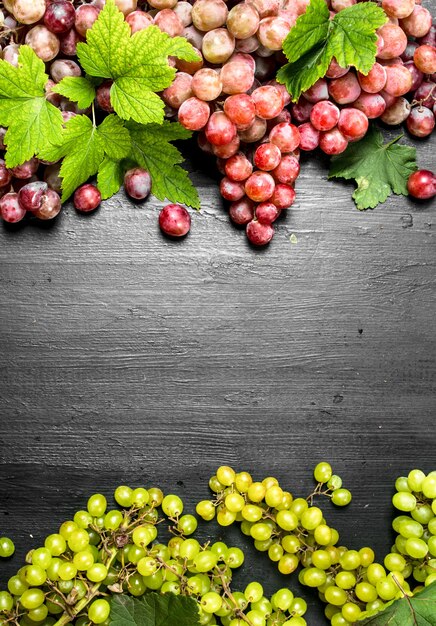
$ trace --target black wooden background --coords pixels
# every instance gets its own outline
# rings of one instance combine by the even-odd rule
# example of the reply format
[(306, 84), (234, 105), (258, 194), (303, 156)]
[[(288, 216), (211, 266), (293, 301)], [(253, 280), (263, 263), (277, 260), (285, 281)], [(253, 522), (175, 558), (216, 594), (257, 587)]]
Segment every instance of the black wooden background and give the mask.
[[(276, 236), (269, 248), (256, 251), (248, 245), (244, 233), (231, 226), (218, 194), (215, 173), (192, 148), (189, 163), (202, 198), (202, 211), (193, 215), (192, 232), (182, 241), (169, 241), (160, 234), (156, 220), (161, 203), (152, 200), (137, 206), (120, 193), (91, 216), (82, 216), (69, 206), (54, 223), (45, 226), (29, 223), (17, 229), (0, 228), (1, 368), (0, 391), (0, 535), (12, 536), (17, 546), (16, 556), (0, 563), (0, 587), (21, 564), (25, 553), (85, 504), (89, 495), (98, 490), (110, 496), (117, 484), (156, 486), (183, 496), (188, 510), (208, 495), (208, 479), (220, 463), (251, 471), (258, 480), (271, 474), (296, 495), (307, 495), (313, 486), (312, 469), (319, 460), (328, 460), (354, 494), (352, 505), (338, 510), (325, 501), (326, 519), (340, 530), (342, 543), (354, 548), (371, 545), (382, 559), (392, 543), (390, 502), (395, 478), (415, 467), (428, 471), (436, 468), (435, 401), (435, 206), (395, 196), (374, 211), (358, 212), (351, 201), (352, 184), (328, 182), (325, 160), (306, 159), (297, 186), (297, 203), (278, 224)], [(202, 536), (223, 536), (247, 548), (247, 564), (237, 577), (241, 585), (254, 577), (264, 582), (269, 593), (283, 583), (298, 591), (296, 579), (273, 575), (276, 568), (238, 533), (219, 530), (212, 524), (202, 529)], [(309, 602), (308, 623), (312, 626), (327, 624), (315, 592), (301, 591)], [(435, 168), (434, 140), (417, 142), (419, 165)]]

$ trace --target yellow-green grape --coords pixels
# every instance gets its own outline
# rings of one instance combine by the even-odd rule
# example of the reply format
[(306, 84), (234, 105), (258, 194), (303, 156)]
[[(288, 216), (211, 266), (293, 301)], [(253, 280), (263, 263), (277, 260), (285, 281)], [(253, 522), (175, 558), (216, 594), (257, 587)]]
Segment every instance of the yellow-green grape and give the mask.
[(48, 609), (46, 605), (45, 604), (41, 604), (40, 606), (34, 609), (30, 609), (27, 614), (27, 615), (32, 621), (33, 622), (41, 622), (45, 620), (47, 618), (48, 614)]
[(18, 575), (13, 575), (8, 581), (7, 587), (9, 592), (13, 595), (17, 595), (17, 596), (21, 595), (24, 591), (28, 589), (29, 585), (24, 581), (22, 581)]
[(215, 542), (210, 546), (210, 550), (215, 553), (218, 557), (218, 558), (222, 560), (225, 556), (227, 553), (229, 548), (228, 547), (225, 543), (221, 541), (216, 541), (218, 542)]
[(151, 556), (145, 556), (138, 561), (137, 565), (137, 569), (140, 574), (144, 576), (149, 576), (156, 572), (159, 566), (159, 562), (155, 558)]
[(278, 562), (282, 557), (284, 554), (284, 550), (280, 543), (276, 542), (275, 542), (268, 546), (268, 555), (270, 559), (274, 562)]
[(316, 543), (323, 546), (327, 546), (331, 544), (332, 536), (332, 530), (328, 525), (324, 524), (319, 524), (314, 530), (314, 536)]
[(340, 476), (333, 474), (327, 482), (327, 487), (331, 490), (341, 489), (343, 482)]
[(90, 514), (94, 517), (98, 517), (103, 516), (105, 512), (107, 507), (107, 500), (103, 494), (93, 494), (88, 500), (87, 505), (87, 509)]
[(406, 561), (402, 555), (391, 552), (391, 553), (387, 554), (384, 560), (384, 565), (387, 570), (392, 571), (397, 571), (401, 572), (406, 566)]
[(330, 604), (337, 606), (341, 606), (346, 603), (348, 598), (347, 594), (345, 590), (334, 585), (327, 588), (324, 593), (326, 601)]
[(369, 547), (364, 547), (359, 550), (359, 553), (361, 565), (361, 566), (366, 568), (367, 567), (374, 562), (375, 556), (375, 554), (373, 550)]
[[(164, 577), (162, 570), (157, 570), (153, 575), (147, 576), (139, 577), (143, 582), (146, 587), (151, 590), (156, 591), (160, 589), (162, 585)], [(131, 592), (129, 588), (130, 594)]]
[(394, 599), (398, 591), (398, 587), (392, 579), (388, 577), (380, 580), (376, 583), (376, 589), (378, 594), (382, 600), (387, 601)]
[(46, 571), (47, 577), (50, 581), (54, 582), (58, 580), (60, 578), (59, 577), (58, 573), (60, 565), (64, 562), (62, 560), (56, 557), (52, 557), (50, 564), (47, 568)]
[(213, 475), (209, 480), (209, 487), (213, 492), (217, 493), (221, 493), (225, 488), (225, 487), (218, 479), (216, 475)]
[(230, 547), (225, 555), (223, 559), (225, 564), (232, 568), (236, 568), (240, 567), (243, 563), (245, 558), (243, 552), (240, 548), (234, 547)]
[(203, 500), (198, 502), (196, 506), (196, 512), (200, 517), (206, 521), (210, 521), (214, 519), (215, 515), (215, 507), (212, 501), (208, 500)]
[(47, 578), (46, 570), (38, 565), (28, 565), (24, 570), (24, 580), (31, 586), (38, 586), (43, 585)]
[(338, 542), (339, 540), (339, 533), (335, 528), (331, 528), (332, 535), (331, 544), (331, 545), (335, 546)]
[(236, 518), (236, 514), (230, 511), (224, 506), (220, 506), (217, 510), (217, 515), (216, 517), (217, 521), (220, 526), (229, 526), (235, 522)]
[(264, 512), (262, 508), (254, 504), (245, 504), (241, 511), (243, 519), (251, 522), (255, 522), (259, 521), (262, 517)]
[(275, 507), (278, 510), (286, 510), (290, 509), (290, 507), (293, 501), (293, 496), (290, 492), (286, 491), (283, 491), (283, 495), (281, 503)]
[(367, 603), (375, 601), (377, 599), (378, 595), (376, 587), (370, 583), (366, 581), (362, 581), (356, 584), (355, 591), (356, 597), (363, 602)]
[(266, 476), (262, 481), (263, 486), (264, 484), (265, 490), (267, 490), (271, 487), (279, 484), (277, 479), (276, 478), (271, 476)]
[(89, 527), (93, 522), (93, 517), (88, 511), (82, 510), (78, 510), (74, 515), (73, 520), (76, 524), (78, 528), (85, 529)]
[(104, 564), (100, 563), (95, 563), (87, 570), (86, 575), (89, 580), (95, 583), (102, 582), (106, 578), (108, 573), (107, 568)]
[(247, 491), (247, 495), (250, 501), (256, 503), (261, 502), (264, 498), (266, 492), (266, 488), (262, 483), (258, 482), (253, 482), (250, 486)]
[(326, 462), (321, 462), (316, 465), (314, 472), (314, 477), (316, 482), (321, 483), (327, 483), (332, 476), (332, 469), (330, 464)]
[(183, 503), (180, 497), (176, 495), (172, 494), (167, 494), (163, 499), (161, 505), (163, 511), (167, 516), (172, 517), (177, 517), (181, 515), (183, 511)]
[(372, 602), (367, 603), (365, 607), (366, 612), (367, 611), (379, 611), (383, 609), (385, 605), (385, 603), (379, 598), (378, 598)]
[(204, 594), (201, 598), (200, 603), (201, 608), (207, 613), (210, 614), (214, 613), (219, 610), (222, 606), (223, 600), (220, 594), (214, 591), (209, 591)]
[(32, 551), (31, 556), (32, 565), (36, 565), (40, 567), (46, 571), (52, 560), (52, 556), (49, 550), (45, 548), (40, 547)]
[(156, 507), (161, 505), (164, 497), (162, 490), (156, 487), (153, 487), (148, 489), (149, 498), (149, 504)]
[(339, 607), (329, 604), (327, 604), (324, 610), (324, 613), (327, 618), (330, 622), (332, 618), (336, 613), (340, 613), (341, 611)]
[(7, 591), (0, 591), (0, 611), (4, 611), (7, 612), (12, 610), (14, 603), (14, 601), (12, 595)]
[(182, 542), (180, 546), (179, 552), (179, 556), (186, 559), (191, 560), (200, 552), (201, 548), (200, 544), (197, 540), (193, 538), (189, 538)]
[(127, 561), (132, 563), (137, 564), (141, 558), (143, 558), (146, 554), (145, 549), (135, 544), (131, 545), (128, 544), (126, 547), (127, 548), (126, 553)]
[(222, 465), (217, 469), (216, 476), (218, 480), (222, 485), (227, 486), (231, 486), (235, 482), (236, 476), (234, 469), (229, 466)]
[(418, 469), (414, 469), (409, 472), (408, 477), (408, 485), (411, 491), (417, 492), (421, 492), (423, 483), (426, 477), (425, 473)]
[(130, 508), (133, 503), (133, 496), (132, 498), (133, 491), (130, 487), (123, 485), (116, 487), (114, 494), (114, 498), (117, 504), (125, 508)]
[(343, 617), (342, 613), (337, 613), (332, 617), (331, 621), (331, 625), (334, 626), (349, 626), (351, 623)]
[(321, 586), (325, 583), (326, 579), (326, 574), (324, 570), (319, 569), (315, 567), (311, 567), (306, 570), (303, 578), (304, 584), (310, 587), (317, 587)]
[(426, 579), (424, 584), (426, 587), (430, 585), (435, 582), (436, 582), (436, 573), (434, 573), (429, 575), (428, 575)]
[(138, 487), (133, 490), (132, 495), (132, 503), (135, 507), (142, 508), (149, 503), (150, 499), (150, 495), (146, 489), (142, 487)]
[(356, 576), (354, 572), (348, 571), (339, 571), (335, 577), (335, 582), (336, 586), (342, 589), (349, 590), (355, 587), (357, 580)]
[(290, 574), (296, 570), (299, 564), (299, 558), (294, 554), (285, 553), (280, 559), (278, 563), (278, 569), (280, 573), (285, 574)]
[(240, 472), (235, 474), (235, 486), (238, 492), (242, 493), (246, 493), (253, 481), (251, 475), (247, 472)]
[(197, 528), (198, 524), (197, 520), (194, 516), (189, 514), (184, 514), (186, 515), (181, 516), (178, 521), (177, 526), (178, 531), (182, 533), (183, 535), (188, 536), (194, 533)]
[(218, 561), (218, 556), (210, 550), (204, 550), (194, 557), (193, 562), (194, 567), (196, 571), (202, 573), (207, 572), (213, 569), (216, 565)]
[(59, 530), (59, 534), (66, 540), (68, 540), (71, 535), (74, 531), (78, 529), (78, 527), (76, 523), (72, 520), (68, 520), (64, 522), (60, 526)]
[(301, 498), (296, 498), (293, 502), (290, 510), (292, 511), (300, 518), (304, 511), (305, 512), (309, 507), (308, 503), (305, 499)]
[(325, 550), (319, 549), (312, 552), (312, 562), (315, 567), (323, 570), (327, 570), (332, 565), (331, 558), (330, 554)]
[(401, 511), (409, 512), (416, 508), (416, 500), (415, 496), (411, 493), (405, 492), (398, 492), (394, 494), (392, 499), (392, 503), (394, 507)]
[(412, 490), (409, 485), (408, 478), (404, 476), (401, 476), (396, 479), (395, 483), (395, 487), (396, 491), (401, 492), (407, 492), (411, 493)]
[(89, 569), (94, 563), (94, 557), (91, 551), (84, 550), (76, 553), (73, 558), (73, 563), (76, 567), (78, 571), (85, 571)]
[(244, 595), (248, 603), (258, 602), (263, 596), (263, 586), (258, 582), (251, 582), (246, 586), (244, 591)]
[(413, 519), (418, 522), (422, 524), (428, 524), (432, 518), (433, 518), (434, 514), (430, 505), (426, 503), (418, 503), (417, 508), (410, 512)]
[(339, 563), (340, 554), (336, 546), (332, 545), (328, 545), (324, 547), (326, 548), (325, 549), (329, 554), (331, 558), (332, 565), (335, 565)]
[(20, 603), (24, 608), (29, 610), (37, 608), (44, 603), (44, 593), (41, 589), (35, 588), (29, 588), (23, 592), (20, 598)]
[(224, 502), (225, 506), (230, 512), (235, 513), (242, 511), (245, 505), (245, 500), (243, 496), (235, 492), (236, 493), (231, 493), (226, 496)]
[(307, 530), (314, 530), (318, 525), (322, 523), (323, 518), (323, 514), (320, 508), (315, 506), (313, 506), (302, 512), (301, 517), (301, 526)]
[(149, 545), (157, 536), (157, 530), (155, 526), (148, 524), (145, 524), (138, 526), (133, 530), (132, 537), (133, 543), (138, 546), (141, 547)]
[(104, 527), (109, 530), (117, 530), (123, 522), (123, 514), (118, 510), (111, 510), (106, 513), (104, 519)]
[(77, 529), (70, 535), (67, 542), (69, 549), (73, 552), (79, 552), (84, 550), (89, 544), (89, 537), (88, 532), (84, 529)]
[(436, 557), (436, 536), (434, 535), (429, 538), (427, 543), (428, 547), (428, 550), (431, 556)]
[(340, 506), (345, 506), (349, 504), (352, 499), (352, 494), (348, 489), (340, 488), (335, 490), (334, 490), (331, 496), (331, 500), (335, 505)]
[(342, 607), (341, 612), (343, 617), (351, 624), (358, 620), (360, 616), (362, 611), (358, 605), (352, 602), (346, 602)]
[(423, 481), (421, 490), (425, 497), (431, 499), (436, 499), (436, 471), (431, 471), (426, 477)]
[(257, 540), (264, 541), (268, 540), (271, 537), (272, 531), (271, 527), (265, 523), (260, 522), (253, 524), (250, 532), (252, 537)]
[(292, 535), (286, 535), (282, 538), (281, 543), (284, 550), (288, 553), (293, 554), (297, 553), (300, 549), (302, 545), (300, 540), (297, 536), (290, 534)]
[(423, 539), (411, 537), (406, 540), (406, 550), (408, 555), (415, 559), (423, 559), (427, 554), (429, 549), (427, 543)]
[(104, 599), (98, 599), (93, 601), (90, 605), (88, 609), (88, 617), (90, 621), (96, 624), (101, 624), (106, 621), (109, 616), (110, 612), (110, 605), (108, 601)]
[[(246, 617), (249, 622), (252, 626), (266, 626), (266, 619), (263, 615), (263, 614), (259, 612), (254, 610), (251, 610), (246, 613)], [(246, 621), (245, 624), (247, 623)]]
[(277, 513), (276, 518), (276, 522), (280, 528), (286, 531), (292, 531), (298, 527), (299, 521), (297, 515), (293, 511), (287, 510), (282, 510)]
[(361, 565), (360, 557), (359, 553), (355, 550), (346, 550), (340, 557), (339, 562), (342, 568), (347, 571), (354, 570)]
[(423, 536), (424, 529), (421, 523), (408, 517), (406, 519), (401, 521), (398, 525), (398, 531), (401, 536), (405, 538), (413, 537), (418, 538)]
[(288, 610), (288, 612), (294, 615), (298, 615), (300, 617), (306, 613), (307, 609), (307, 601), (302, 598), (297, 598), (299, 597), (292, 599), (292, 603)]
[(283, 499), (284, 492), (279, 485), (272, 485), (266, 489), (265, 496), (265, 501), (268, 506), (272, 507), (276, 507), (280, 505)]

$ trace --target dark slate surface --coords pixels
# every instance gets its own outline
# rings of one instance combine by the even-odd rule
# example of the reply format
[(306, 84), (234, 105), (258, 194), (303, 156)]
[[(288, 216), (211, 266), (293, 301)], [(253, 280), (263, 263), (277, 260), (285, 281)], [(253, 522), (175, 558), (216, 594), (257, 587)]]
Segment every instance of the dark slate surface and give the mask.
[[(326, 519), (340, 530), (342, 543), (354, 548), (370, 544), (382, 559), (392, 542), (390, 501), (394, 479), (414, 467), (435, 470), (435, 205), (394, 197), (374, 211), (357, 212), (350, 198), (353, 185), (327, 182), (324, 161), (308, 159), (297, 185), (298, 201), (278, 225), (276, 237), (268, 249), (256, 251), (247, 245), (244, 234), (230, 225), (218, 195), (215, 177), (192, 151), (191, 167), (202, 198), (202, 212), (193, 216), (192, 231), (184, 241), (173, 242), (162, 237), (157, 227), (158, 202), (135, 205), (120, 194), (86, 218), (69, 208), (49, 227), (30, 224), (16, 230), (0, 227), (1, 378), (0, 387), (0, 533), (11, 536), (17, 544), (17, 556), (0, 564), (0, 585), (20, 566), (24, 554), (84, 504), (94, 490), (110, 495), (117, 484), (156, 485), (184, 496), (188, 509), (208, 494), (207, 481), (218, 465), (225, 463), (250, 471), (259, 479), (272, 474), (296, 495), (307, 495), (312, 486), (311, 471), (319, 460), (329, 460), (355, 496), (347, 510), (336, 510), (326, 502)], [(237, 532), (230, 539), (247, 548), (248, 565), (238, 576), (241, 585), (253, 577), (266, 581), (268, 591), (286, 583), (297, 589), (295, 579), (279, 578), (265, 556), (255, 553)], [(303, 591), (310, 604), (309, 625), (326, 624), (317, 595)], [(419, 143), (419, 165), (435, 168), (434, 140)], [(229, 536), (210, 524), (201, 535)]]

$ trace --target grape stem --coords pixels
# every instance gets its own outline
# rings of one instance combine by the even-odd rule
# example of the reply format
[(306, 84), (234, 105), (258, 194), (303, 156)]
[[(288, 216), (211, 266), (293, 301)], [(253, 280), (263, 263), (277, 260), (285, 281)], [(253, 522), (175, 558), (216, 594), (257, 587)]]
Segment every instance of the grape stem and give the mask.
[[(86, 596), (76, 604), (73, 610), (69, 613), (65, 611), (61, 617), (57, 621), (53, 626), (64, 626), (73, 620), (89, 603), (97, 594), (102, 583), (103, 582), (99, 582), (94, 584), (89, 590)], [(110, 555), (108, 559), (105, 564), (108, 570), (115, 559), (117, 553), (117, 549), (113, 547), (110, 551)]]
[(245, 614), (239, 607), (238, 603), (234, 597), (230, 588), (222, 572), (218, 569), (218, 575), (221, 581), (225, 594), (230, 600), (236, 608), (236, 615), (250, 626), (253, 626), (252, 622), (249, 619)]

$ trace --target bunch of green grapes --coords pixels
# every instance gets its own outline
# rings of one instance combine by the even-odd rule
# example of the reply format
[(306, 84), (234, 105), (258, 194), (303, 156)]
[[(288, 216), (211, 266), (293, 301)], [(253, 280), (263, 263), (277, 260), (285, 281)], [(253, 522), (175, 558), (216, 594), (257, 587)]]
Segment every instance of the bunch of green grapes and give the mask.
[[(197, 601), (200, 626), (219, 624), (223, 626), (272, 626), (279, 623), (288, 626), (305, 626), (303, 615), (307, 608), (304, 600), (294, 596), (288, 588), (280, 589), (269, 599), (265, 594), (261, 584), (253, 581), (241, 592), (232, 590), (232, 571), (244, 563), (243, 551), (219, 541), (202, 545), (192, 536), (197, 528), (197, 517), (183, 513), (184, 505), (179, 496), (172, 494), (164, 495), (159, 488), (135, 488), (120, 486), (115, 491), (114, 498), (119, 507), (108, 510), (105, 495), (95, 494), (88, 499), (86, 510), (78, 510), (72, 518), (62, 523), (57, 533), (49, 534), (43, 545), (29, 552), (25, 564), (8, 582), (8, 591), (0, 591), (0, 626), (64, 626), (69, 623), (85, 626), (91, 623), (109, 626), (111, 605), (107, 598), (112, 593), (125, 593), (138, 597), (150, 592), (188, 595)], [(159, 541), (159, 533), (169, 531), (174, 535), (168, 541)]]
[(230, 467), (222, 465), (208, 483), (216, 498), (199, 502), (195, 510), (205, 520), (215, 519), (224, 527), (238, 521), (244, 534), (253, 538), (255, 547), (269, 556), (282, 574), (290, 574), (297, 570), (300, 584), (317, 589), (320, 599), (326, 603), (325, 614), (334, 626), (347, 626), (368, 615), (383, 609), (386, 603), (398, 597), (418, 591), (420, 586), (411, 589), (414, 580), (427, 585), (435, 580), (436, 532), (436, 471), (427, 476), (419, 470), (412, 470), (407, 478), (397, 480), (397, 492), (392, 503), (403, 512), (410, 512), (410, 516), (402, 515), (394, 520), (393, 527), (399, 534), (393, 547), (382, 563), (376, 562), (374, 551), (367, 546), (355, 551), (339, 544), (339, 533), (326, 522), (322, 509), (313, 505), (313, 498), (318, 495), (328, 496), (337, 505), (342, 506), (351, 502), (351, 493), (342, 487), (342, 479), (333, 473), (330, 465), (324, 462), (317, 465), (314, 472), (317, 488), (306, 498), (294, 498), (291, 493), (283, 489), (275, 478), (268, 477), (257, 483), (248, 472), (236, 472)]

